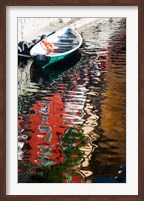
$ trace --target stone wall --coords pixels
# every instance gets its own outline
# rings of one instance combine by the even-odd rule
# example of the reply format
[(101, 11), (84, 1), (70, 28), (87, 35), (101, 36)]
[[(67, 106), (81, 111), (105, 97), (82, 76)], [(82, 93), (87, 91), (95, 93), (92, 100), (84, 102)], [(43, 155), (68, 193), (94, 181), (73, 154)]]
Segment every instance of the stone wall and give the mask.
[(83, 27), (90, 24), (91, 23), (95, 22), (99, 23), (102, 22), (102, 18), (18, 18), (18, 42), (23, 41), (29, 41), (35, 39), (43, 34), (47, 34), (54, 31), (64, 27), (70, 27), (76, 30), (82, 30)]
[(18, 18), (18, 42), (21, 41), (29, 41), (34, 39), (38, 36), (43, 34), (47, 34), (52, 31), (57, 30), (59, 28), (60, 28), (69, 23), (69, 22), (74, 20), (74, 18)]

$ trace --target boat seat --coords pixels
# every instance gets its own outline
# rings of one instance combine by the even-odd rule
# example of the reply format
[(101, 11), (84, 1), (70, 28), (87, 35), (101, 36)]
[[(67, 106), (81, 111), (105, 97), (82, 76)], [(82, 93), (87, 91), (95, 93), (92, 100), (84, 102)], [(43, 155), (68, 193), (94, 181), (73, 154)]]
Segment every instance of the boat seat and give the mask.
[(68, 51), (72, 49), (66, 49), (68, 50), (64, 49), (66, 50), (62, 49), (55, 49), (53, 53), (63, 53)]
[(71, 39), (77, 38), (74, 34), (70, 33), (66, 33), (63, 35), (59, 37), (67, 37), (65, 38), (69, 37), (67, 38), (73, 38)]
[(70, 40), (74, 40), (76, 38), (72, 38), (67, 36), (58, 36), (56, 37), (62, 40), (67, 40), (65, 39)]
[(54, 49), (54, 53), (62, 53), (70, 50), (73, 49), (72, 46), (66, 46), (68, 47), (63, 46), (65, 47), (60, 46), (56, 49)]
[(63, 50), (68, 49), (72, 49), (74, 47), (70, 46), (56, 46), (59, 47), (54, 49), (65, 49)]
[(60, 46), (59, 45), (61, 46), (62, 45), (78, 45), (80, 43), (76, 42), (78, 43), (68, 43), (62, 42), (59, 42), (55, 43), (52, 44), (56, 45)]
[(61, 38), (59, 42), (63, 42), (64, 44), (64, 42), (69, 43), (73, 43), (75, 41), (73, 40), (62, 39)]

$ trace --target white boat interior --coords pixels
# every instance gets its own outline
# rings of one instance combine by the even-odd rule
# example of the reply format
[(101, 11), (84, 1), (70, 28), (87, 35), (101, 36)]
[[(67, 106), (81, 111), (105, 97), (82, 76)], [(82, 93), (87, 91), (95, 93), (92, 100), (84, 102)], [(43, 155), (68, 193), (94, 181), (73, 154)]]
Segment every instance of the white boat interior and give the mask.
[(53, 51), (49, 51), (49, 49), (41, 42), (43, 41), (38, 42), (31, 50), (30, 52), (31, 56), (35, 56), (39, 54), (42, 55), (49, 56), (51, 57), (61, 55), (66, 53), (70, 53), (74, 51), (80, 47), (82, 43), (82, 39), (79, 33), (75, 31), (70, 28), (66, 29), (62, 29), (57, 31), (51, 35), (46, 37), (46, 40), (50, 42), (53, 45), (54, 49)]

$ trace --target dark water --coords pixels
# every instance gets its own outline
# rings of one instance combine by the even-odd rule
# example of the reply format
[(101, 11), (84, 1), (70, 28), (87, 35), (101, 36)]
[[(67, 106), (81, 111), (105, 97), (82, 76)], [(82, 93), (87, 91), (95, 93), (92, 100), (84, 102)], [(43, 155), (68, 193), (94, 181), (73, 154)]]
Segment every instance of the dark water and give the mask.
[(108, 19), (98, 25), (92, 24), (82, 29), (82, 34), (84, 41), (79, 51), (66, 61), (60, 63), (48, 69), (47, 72), (42, 72), (38, 66), (30, 61), (25, 61), (25, 68), (22, 68), (22, 61), (19, 67), (18, 88), (19, 95), (18, 100), (18, 109), (19, 113), (18, 122), (19, 127), (18, 130), (18, 174), (20, 183), (67, 183), (126, 183), (126, 24), (125, 19)]

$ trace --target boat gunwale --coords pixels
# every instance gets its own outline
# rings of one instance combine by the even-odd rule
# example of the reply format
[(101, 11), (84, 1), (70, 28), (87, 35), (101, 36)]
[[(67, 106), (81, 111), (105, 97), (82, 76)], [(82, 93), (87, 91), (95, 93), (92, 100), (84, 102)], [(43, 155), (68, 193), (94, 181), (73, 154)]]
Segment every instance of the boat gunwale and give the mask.
[[(73, 52), (79, 48), (81, 46), (82, 42), (82, 38), (80, 34), (76, 31), (71, 28), (70, 29), (71, 29), (79, 40), (78, 42), (80, 43), (74, 48), (73, 48), (70, 50), (63, 53), (59, 53), (51, 55), (43, 55), (48, 58), (58, 57), (56, 56), (61, 56), (72, 53)], [(36, 45), (40, 43), (42, 41), (40, 40)], [(36, 55), (32, 55), (30, 52), (30, 54), (32, 57)], [(31, 53), (31, 51), (35, 46), (30, 50)], [(69, 29), (70, 28), (65, 28), (67, 29), (65, 30)]]

